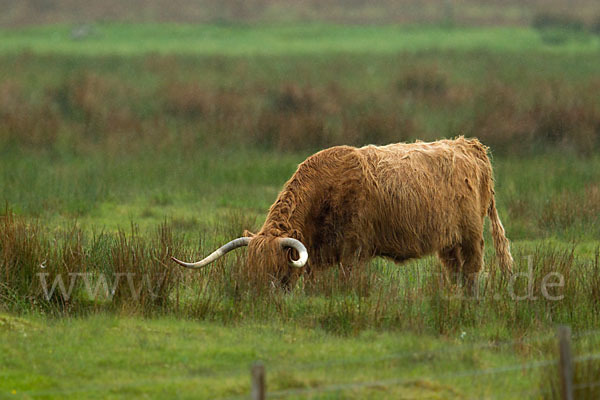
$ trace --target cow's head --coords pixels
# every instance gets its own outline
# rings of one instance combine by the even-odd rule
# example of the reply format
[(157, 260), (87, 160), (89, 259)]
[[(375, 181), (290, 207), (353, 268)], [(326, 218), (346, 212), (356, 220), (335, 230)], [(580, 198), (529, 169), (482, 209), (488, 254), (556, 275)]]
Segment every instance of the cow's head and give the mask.
[(185, 267), (195, 269), (202, 268), (221, 257), (230, 251), (243, 246), (248, 246), (247, 266), (254, 279), (277, 283), (289, 289), (299, 274), (299, 269), (305, 265), (308, 259), (308, 253), (305, 246), (297, 239), (286, 237), (270, 236), (262, 234), (252, 234), (246, 230), (243, 237), (232, 240), (218, 249), (202, 260), (192, 263), (184, 262), (172, 257), (172, 260)]

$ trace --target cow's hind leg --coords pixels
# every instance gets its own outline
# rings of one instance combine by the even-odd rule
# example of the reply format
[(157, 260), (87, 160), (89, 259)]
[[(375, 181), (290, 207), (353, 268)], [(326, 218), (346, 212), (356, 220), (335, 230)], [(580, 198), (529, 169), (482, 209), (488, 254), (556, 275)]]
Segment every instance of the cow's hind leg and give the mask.
[(452, 247), (441, 250), (437, 253), (440, 260), (446, 269), (447, 278), (451, 283), (458, 284), (460, 280), (460, 276), (463, 264), (463, 260), (460, 246), (456, 246)]
[(461, 245), (461, 251), (464, 261), (462, 269), (462, 278), (464, 286), (471, 294), (475, 294), (477, 277), (483, 266), (483, 256), (484, 244), (482, 233), (472, 236), (472, 240), (464, 241)]

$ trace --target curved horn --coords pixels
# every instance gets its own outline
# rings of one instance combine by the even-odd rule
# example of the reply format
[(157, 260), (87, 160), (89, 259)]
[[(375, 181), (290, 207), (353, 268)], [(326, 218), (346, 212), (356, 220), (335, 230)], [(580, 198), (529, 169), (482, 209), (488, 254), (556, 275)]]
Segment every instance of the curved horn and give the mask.
[(290, 259), (288, 263), (291, 266), (299, 268), (303, 267), (306, 263), (308, 259), (308, 253), (306, 248), (303, 243), (298, 240), (291, 238), (280, 238), (280, 245), (284, 248), (292, 248), (298, 251), (299, 255), (298, 260), (294, 260)]
[(205, 258), (197, 262), (193, 263), (187, 263), (179, 260), (173, 257), (171, 257), (172, 260), (181, 265), (188, 268), (197, 269), (201, 268), (214, 261), (221, 257), (227, 253), (239, 247), (247, 246), (252, 239), (253, 238), (247, 237), (241, 237), (233, 240), (227, 243), (215, 251)]

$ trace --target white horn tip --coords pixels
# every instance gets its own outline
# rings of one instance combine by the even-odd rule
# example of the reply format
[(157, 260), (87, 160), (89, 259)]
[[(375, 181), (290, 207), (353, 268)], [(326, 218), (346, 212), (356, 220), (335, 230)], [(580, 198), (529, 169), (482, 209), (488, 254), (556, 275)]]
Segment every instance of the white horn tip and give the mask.
[(175, 258), (176, 257), (171, 257), (171, 260), (184, 267), (188, 267), (189, 269), (189, 263), (184, 262)]
[(299, 268), (304, 267), (308, 259), (308, 253), (306, 252), (301, 252), (299, 257), (298, 260), (290, 260), (290, 265), (292, 265), (294, 267)]
[(280, 242), (283, 247), (287, 247), (295, 249), (299, 253), (299, 258), (296, 260), (291, 259), (291, 256), (288, 260), (289, 265), (294, 267), (299, 268), (303, 267), (306, 263), (308, 259), (308, 253), (304, 244), (300, 241), (296, 239), (292, 238), (280, 238)]

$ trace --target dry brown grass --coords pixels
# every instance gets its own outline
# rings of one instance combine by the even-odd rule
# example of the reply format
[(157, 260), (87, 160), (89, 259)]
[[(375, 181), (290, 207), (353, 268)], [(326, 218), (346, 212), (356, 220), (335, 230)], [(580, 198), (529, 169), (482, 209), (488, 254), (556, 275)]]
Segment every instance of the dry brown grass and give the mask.
[(198, 119), (206, 115), (209, 111), (211, 103), (211, 99), (207, 90), (196, 83), (191, 82), (187, 83), (181, 83), (171, 82), (164, 90), (164, 108), (166, 112), (175, 116), (179, 116), (194, 119)]
[(40, 98), (33, 98), (27, 95), (19, 83), (12, 80), (0, 81), (0, 143), (9, 144), (38, 149), (50, 148), (56, 144), (61, 126), (61, 122), (53, 104), (45, 95)]
[(578, 152), (588, 153), (597, 147), (600, 142), (600, 112), (592, 99), (596, 88), (581, 88), (567, 87), (563, 84), (551, 82), (542, 85), (535, 97), (534, 103), (530, 111), (531, 115), (536, 124), (532, 134), (538, 143), (568, 147), (574, 147)]
[(589, 221), (597, 218), (600, 214), (600, 186), (597, 184), (586, 187), (582, 193), (573, 193), (570, 191), (565, 191), (559, 195), (549, 199), (542, 210), (539, 220), (540, 226), (546, 229), (551, 230), (561, 227), (576, 227)]
[(199, 81), (178, 79), (162, 69), (178, 68), (171, 57), (159, 57), (154, 61), (142, 60), (142, 64), (161, 77), (157, 86), (140, 87), (109, 73), (102, 74), (83, 68), (51, 85), (33, 90), (22, 81), (10, 79), (0, 82), (0, 140), (3, 144), (24, 148), (52, 149), (61, 145), (83, 152), (101, 150), (116, 154), (151, 149), (179, 148), (184, 155), (201, 146), (216, 148), (233, 145), (254, 146), (282, 151), (315, 150), (339, 144), (362, 145), (437, 138), (461, 134), (478, 137), (498, 153), (525, 154), (555, 147), (584, 155), (593, 154), (600, 146), (600, 116), (598, 98), (599, 82), (570, 83), (541, 78), (527, 89), (495, 79), (478, 86), (455, 83), (434, 64), (425, 64), (405, 70), (398, 78), (390, 78), (393, 86), (362, 91), (342, 85), (336, 81), (317, 84), (295, 82), (263, 84), (256, 82), (233, 88), (212, 86)]
[(478, 137), (485, 143), (496, 150), (511, 152), (519, 152), (531, 143), (535, 122), (527, 113), (522, 111), (522, 106), (519, 101), (519, 95), (515, 89), (499, 82), (491, 82), (474, 97), (474, 117), (468, 130)]
[(589, 154), (597, 148), (600, 142), (600, 114), (593, 96), (595, 90), (594, 85), (587, 87), (576, 87), (550, 81), (544, 81), (536, 85), (535, 92), (527, 98), (515, 88), (499, 82), (493, 82), (478, 93), (474, 100), (473, 112), (474, 117), (466, 129), (496, 150), (516, 154), (521, 154), (546, 148), (557, 148), (570, 150), (582, 154)]
[(135, 88), (123, 81), (110, 77), (87, 71), (79, 71), (68, 77), (56, 87), (47, 90), (55, 106), (60, 112), (61, 120), (69, 127), (69, 131), (74, 133), (70, 138), (75, 148), (88, 149), (103, 145), (111, 152), (123, 151), (126, 146), (130, 150), (136, 149), (145, 132), (145, 125), (154, 121), (145, 121), (136, 113), (135, 104), (140, 98)]
[(326, 120), (332, 117), (337, 108), (336, 99), (327, 97), (327, 93), (318, 91), (311, 87), (292, 84), (285, 84), (277, 90), (269, 93), (265, 108), (260, 113), (254, 133), (254, 140), (262, 146), (271, 147), (281, 150), (316, 147), (323, 147), (330, 143), (331, 130)]
[(425, 65), (411, 68), (407, 71), (397, 80), (396, 85), (397, 90), (403, 95), (413, 96), (418, 98), (443, 99), (449, 91), (449, 85), (447, 76), (434, 65)]
[[(66, 314), (86, 312), (90, 310), (124, 309), (137, 312), (148, 313), (164, 310), (169, 306), (180, 271), (170, 265), (171, 252), (180, 250), (181, 242), (173, 234), (169, 225), (161, 224), (151, 238), (141, 237), (135, 228), (128, 234), (121, 231), (116, 234), (85, 235), (75, 224), (68, 228), (49, 232), (36, 221), (30, 221), (14, 215), (10, 210), (5, 210), (4, 215), (0, 216), (0, 275), (4, 278), (0, 288), (1, 307), (11, 310), (29, 309), (52, 313)], [(64, 295), (60, 289), (61, 281), (68, 294)], [(88, 297), (95, 293), (94, 299)]]
[(377, 95), (350, 92), (334, 84), (322, 88), (287, 84), (270, 93), (270, 97), (259, 117), (253, 139), (261, 145), (282, 150), (317, 149), (339, 144), (359, 145), (370, 144), (383, 144), (408, 140), (416, 137), (419, 131), (415, 120), (398, 107), (388, 93)]
[(53, 282), (58, 275), (66, 277), (72, 272), (85, 272), (85, 266), (82, 262), (84, 255), (81, 231), (75, 226), (65, 230), (57, 230), (52, 240), (37, 221), (29, 222), (20, 217), (16, 217), (7, 207), (0, 219), (0, 275), (4, 278), (0, 288), (0, 297), (4, 308), (22, 308), (39, 309), (62, 313), (69, 312), (72, 304), (70, 300), (58, 295), (58, 291), (46, 299), (38, 274), (42, 273), (46, 274), (46, 282)]

